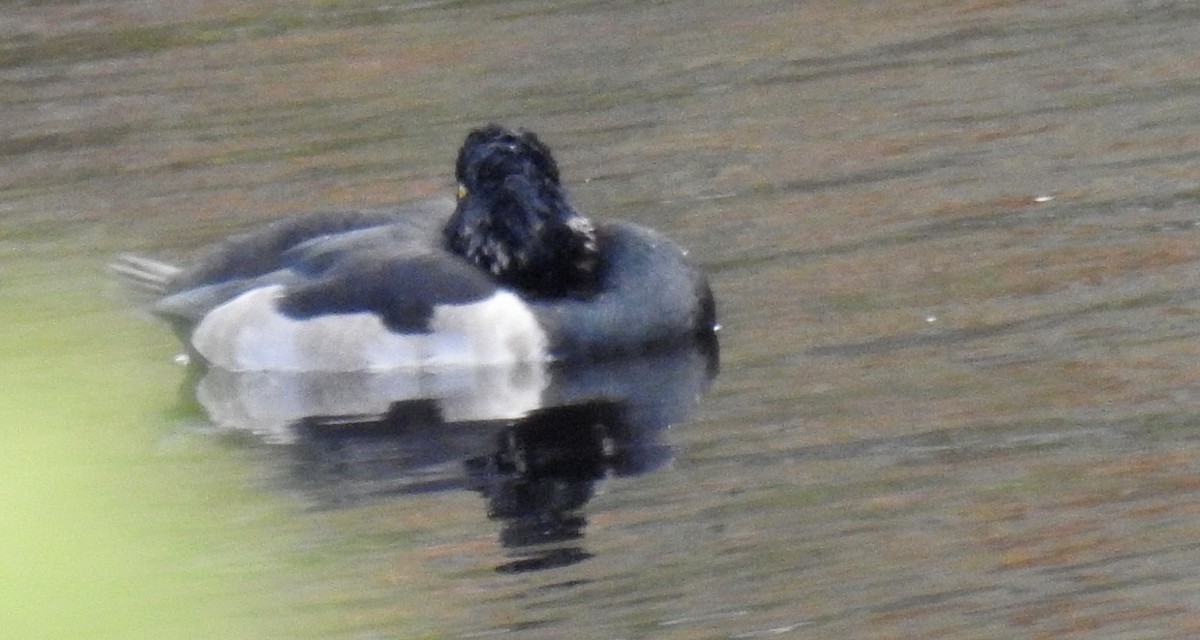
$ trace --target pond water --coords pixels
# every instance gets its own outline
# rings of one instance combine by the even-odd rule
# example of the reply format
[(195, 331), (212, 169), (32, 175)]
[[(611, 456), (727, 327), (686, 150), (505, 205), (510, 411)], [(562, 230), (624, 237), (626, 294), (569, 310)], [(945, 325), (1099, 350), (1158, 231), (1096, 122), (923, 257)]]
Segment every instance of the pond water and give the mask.
[[(1182, 0), (798, 2), (775, 0), (628, 2), (131, 1), (35, 2), (11, 3), (0, 20), (0, 383), (0, 618), (13, 638), (562, 638), (1190, 638), (1200, 633), (1200, 57), (1200, 5)], [(594, 467), (577, 482), (533, 487), (563, 506), (533, 553), (510, 543), (531, 531), (505, 514), (519, 492), (493, 466), (528, 467), (528, 460), (494, 443), (538, 441), (540, 430), (475, 432), (426, 452), (401, 439), (334, 442), (328, 424), (304, 424), (305, 443), (214, 426), (198, 406), (168, 330), (147, 320), (103, 271), (122, 250), (176, 259), (233, 230), (302, 209), (375, 206), (453, 192), (451, 161), (465, 131), (489, 120), (534, 129), (554, 148), (578, 206), (595, 217), (635, 220), (675, 237), (710, 274), (720, 307), (720, 373), (710, 381), (690, 359), (683, 397), (707, 389), (698, 403), (648, 409), (661, 424), (641, 439), (602, 433)], [(647, 457), (625, 468), (608, 459), (624, 443)], [(612, 374), (635, 397), (644, 370)], [(428, 454), (415, 468), (394, 460)]]

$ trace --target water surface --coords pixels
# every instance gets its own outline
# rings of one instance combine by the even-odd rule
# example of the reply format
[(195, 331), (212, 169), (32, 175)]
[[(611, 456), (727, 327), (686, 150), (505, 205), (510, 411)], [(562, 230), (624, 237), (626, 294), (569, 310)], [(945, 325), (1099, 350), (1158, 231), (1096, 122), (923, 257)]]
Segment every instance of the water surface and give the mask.
[[(1187, 638), (1200, 620), (1198, 376), (1200, 145), (1200, 7), (1173, 0), (853, 2), (273, 2), (14, 4), (0, 21), (0, 212), (0, 353), (4, 353), (5, 509), (2, 614), (28, 637), (187, 637), (457, 637), (752, 638)], [(650, 473), (602, 478), (585, 506), (584, 560), (541, 571), (496, 571), (511, 561), (479, 493), (453, 490), (380, 497), (330, 509), (288, 480), (286, 453), (262, 441), (213, 432), (177, 390), (184, 377), (165, 329), (141, 320), (101, 274), (105, 261), (122, 249), (178, 258), (217, 236), (294, 210), (383, 204), (451, 192), (450, 162), (465, 131), (489, 120), (534, 128), (556, 151), (578, 205), (593, 216), (636, 220), (675, 237), (712, 276), (722, 322), (721, 372), (698, 407), (662, 436), (671, 461)]]

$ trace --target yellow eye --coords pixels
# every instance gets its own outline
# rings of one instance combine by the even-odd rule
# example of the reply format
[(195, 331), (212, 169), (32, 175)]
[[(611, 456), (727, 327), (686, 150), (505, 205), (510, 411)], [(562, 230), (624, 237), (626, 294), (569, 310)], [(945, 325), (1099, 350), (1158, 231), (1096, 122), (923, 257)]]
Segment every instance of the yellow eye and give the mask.
[(457, 198), (460, 199), (464, 198), (467, 194), (467, 190), (465, 186), (459, 183), (457, 190)]

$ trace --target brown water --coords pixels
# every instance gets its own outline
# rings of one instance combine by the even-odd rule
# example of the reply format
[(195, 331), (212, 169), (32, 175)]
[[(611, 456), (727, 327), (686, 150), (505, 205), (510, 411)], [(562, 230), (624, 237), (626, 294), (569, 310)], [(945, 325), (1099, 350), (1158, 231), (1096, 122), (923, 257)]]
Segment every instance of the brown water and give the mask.
[[(379, 638), (419, 633), (437, 637), (732, 638), (1191, 638), (1200, 631), (1200, 215), (1200, 5), (1172, 0), (803, 2), (752, 0), (637, 2), (264, 2), (26, 2), (7, 7), (0, 21), (0, 262), (9, 273), (40, 272), (46, 296), (94, 284), (95, 277), (29, 267), (80, 253), (96, 270), (119, 249), (176, 256), (226, 232), (291, 211), (331, 206), (369, 206), (451, 191), (450, 161), (466, 129), (491, 120), (533, 128), (555, 148), (579, 206), (594, 216), (635, 220), (676, 237), (712, 275), (722, 323), (722, 370), (700, 407), (666, 436), (675, 458), (665, 470), (601, 482), (587, 508), (586, 561), (535, 573), (496, 572), (506, 558), (477, 495), (449, 491), (313, 513), (298, 498), (286, 526), (306, 552), (324, 557), (290, 587), (323, 612), (320, 637)], [(167, 406), (171, 390), (155, 387), (138, 406)], [(264, 450), (246, 463), (270, 476), (275, 454)], [(172, 355), (165, 345), (144, 366)]]

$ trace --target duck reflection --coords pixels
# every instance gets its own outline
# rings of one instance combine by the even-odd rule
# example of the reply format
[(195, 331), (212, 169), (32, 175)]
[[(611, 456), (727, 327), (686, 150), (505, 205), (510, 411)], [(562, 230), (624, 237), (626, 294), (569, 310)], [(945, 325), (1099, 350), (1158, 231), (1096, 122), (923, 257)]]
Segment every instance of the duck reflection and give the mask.
[(521, 572), (574, 564), (590, 557), (581, 545), (587, 521), (583, 511), (599, 481), (610, 475), (633, 476), (657, 470), (671, 459), (671, 449), (661, 436), (668, 427), (683, 420), (717, 372), (718, 352), (715, 341), (664, 352), (582, 365), (523, 365), (515, 367), (406, 373), (301, 374), (206, 372), (196, 387), (196, 396), (216, 425), (253, 432), (271, 442), (284, 444), (289, 460), (288, 482), (322, 507), (335, 508), (398, 495), (468, 489), (485, 497), (487, 516), (503, 524), (499, 539), (511, 556), (497, 571)]

